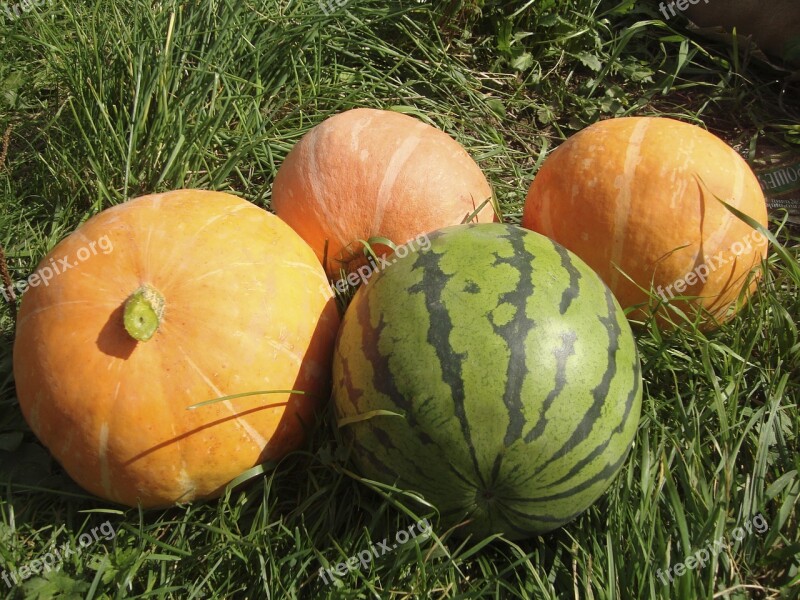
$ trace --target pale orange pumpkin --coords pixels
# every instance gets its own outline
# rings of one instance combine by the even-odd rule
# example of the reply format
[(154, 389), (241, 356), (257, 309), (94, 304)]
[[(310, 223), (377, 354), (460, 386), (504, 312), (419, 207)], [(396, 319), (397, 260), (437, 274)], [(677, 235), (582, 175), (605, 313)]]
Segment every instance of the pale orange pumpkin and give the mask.
[[(98, 496), (130, 506), (157, 507), (218, 495), (235, 476), (264, 460), (280, 458), (300, 444), (321, 400), (327, 397), (331, 355), (340, 317), (324, 273), (309, 246), (280, 219), (241, 199), (222, 193), (181, 190), (137, 198), (94, 216), (54, 248), (39, 265), (40, 279), (60, 264), (73, 264), (23, 294), (14, 347), (14, 372), (20, 407), (32, 430), (77, 483)], [(258, 391), (278, 392), (230, 399), (190, 409), (192, 405), (222, 397)]]
[[(363, 261), (363, 240), (385, 238), (397, 245), (405, 244), (419, 235), (446, 226), (462, 223), (480, 207), (474, 222), (488, 222), (496, 219), (491, 201), (492, 191), (480, 168), (461, 146), (447, 134), (415, 118), (397, 112), (362, 108), (350, 110), (331, 117), (309, 131), (291, 150), (278, 171), (272, 190), (272, 209), (308, 242), (331, 275), (351, 270)], [(376, 254), (385, 255), (391, 251), (378, 242), (372, 247)]]
[[(638, 306), (631, 316), (636, 319), (647, 317), (651, 312), (648, 305), (663, 305), (657, 314), (664, 323), (666, 301), (692, 316), (702, 313), (705, 327), (730, 318), (739, 307), (737, 300), (753, 268), (766, 256), (767, 238), (731, 213), (718, 199), (723, 200), (767, 227), (766, 201), (754, 173), (740, 156), (722, 140), (699, 127), (667, 118), (632, 117), (601, 121), (572, 136), (547, 158), (531, 185), (524, 209), (522, 225), (557, 241), (581, 257), (602, 277), (624, 308)], [(651, 282), (657, 303), (650, 299)], [(688, 301), (676, 299), (685, 296), (698, 297)]]

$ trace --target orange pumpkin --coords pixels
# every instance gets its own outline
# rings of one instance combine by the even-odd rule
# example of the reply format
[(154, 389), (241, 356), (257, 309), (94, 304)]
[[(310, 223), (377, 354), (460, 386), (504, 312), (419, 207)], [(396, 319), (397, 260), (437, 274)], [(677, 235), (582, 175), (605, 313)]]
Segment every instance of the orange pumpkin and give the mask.
[[(292, 149), (278, 171), (272, 190), (272, 206), (276, 213), (307, 241), (332, 275), (342, 270), (350, 271), (364, 260), (363, 245), (359, 240), (385, 238), (401, 246), (420, 235), (442, 227), (462, 223), (482, 205), (475, 220), (481, 222), (496, 220), (491, 201), (492, 191), (481, 170), (460, 145), (445, 133), (410, 116), (390, 111), (370, 109), (353, 109), (329, 118), (309, 131)], [(385, 255), (390, 249), (378, 243), (371, 247), (376, 254)]]
[[(330, 359), (340, 317), (325, 275), (309, 246), (280, 219), (241, 199), (222, 193), (182, 190), (138, 198), (95, 215), (54, 248), (39, 265), (37, 284), (23, 295), (14, 348), (14, 372), (21, 411), (35, 434), (80, 486), (105, 499), (132, 506), (155, 507), (216, 496), (242, 471), (266, 460), (279, 458), (302, 443), (305, 426), (313, 422), (315, 408), (328, 392)], [(192, 405), (222, 397), (258, 391), (279, 392), (230, 399), (190, 409)]]
[[(699, 311), (705, 327), (730, 318), (738, 307), (736, 302), (752, 268), (766, 255), (767, 239), (731, 213), (718, 199), (725, 201), (765, 226), (767, 222), (766, 202), (756, 177), (743, 159), (719, 138), (696, 126), (667, 118), (632, 117), (600, 121), (575, 135), (548, 156), (529, 189), (522, 220), (523, 226), (548, 236), (577, 254), (603, 278), (624, 308), (640, 305), (631, 317), (640, 319), (650, 314), (649, 304), (663, 306), (658, 312), (660, 322), (666, 323), (665, 301), (694, 317)], [(651, 283), (657, 302), (652, 302), (649, 293)]]

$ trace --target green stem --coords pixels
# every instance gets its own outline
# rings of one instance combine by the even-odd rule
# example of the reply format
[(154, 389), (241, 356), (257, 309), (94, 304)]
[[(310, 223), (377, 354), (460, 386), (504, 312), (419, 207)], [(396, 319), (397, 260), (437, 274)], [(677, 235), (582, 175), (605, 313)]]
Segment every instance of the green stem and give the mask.
[(138, 341), (148, 341), (157, 331), (164, 313), (165, 301), (162, 295), (154, 288), (148, 284), (144, 284), (126, 299), (123, 318), (125, 329), (132, 338)]

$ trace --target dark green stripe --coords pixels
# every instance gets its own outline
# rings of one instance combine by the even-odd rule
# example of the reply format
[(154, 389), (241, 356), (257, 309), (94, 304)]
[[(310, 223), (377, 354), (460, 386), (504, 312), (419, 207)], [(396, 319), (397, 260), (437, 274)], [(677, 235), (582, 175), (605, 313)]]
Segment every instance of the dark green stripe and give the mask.
[(480, 293), (481, 289), (478, 283), (471, 280), (466, 282), (462, 292), (475, 295)]
[(502, 466), (504, 455), (502, 452), (497, 454), (494, 461), (490, 474), (488, 486), (485, 491), (490, 491), (494, 492), (497, 487), (497, 483), (500, 477), (500, 473)]
[[(460, 472), (452, 463), (448, 463), (449, 470), (468, 487), (473, 490), (477, 490), (479, 487), (478, 482), (471, 479), (465, 474)], [(452, 489), (447, 490), (451, 493), (453, 493)]]
[(349, 367), (349, 360), (340, 353), (340, 359), (342, 370), (342, 376), (341, 380), (346, 390), (346, 395), (353, 405), (356, 411), (359, 412), (358, 400), (363, 396), (364, 392), (363, 390), (355, 388), (352, 383), (352, 379)]
[[(412, 399), (408, 399), (398, 388), (395, 382), (395, 378), (390, 369), (389, 356), (384, 356), (378, 351), (379, 342), (387, 325), (381, 313), (377, 327), (373, 328), (371, 324), (371, 313), (367, 294), (355, 306), (357, 319), (361, 330), (361, 347), (366, 359), (371, 363), (373, 370), (373, 377), (372, 381), (375, 391), (388, 397), (393, 404), (405, 413), (407, 425), (411, 428), (413, 433), (423, 445), (433, 445), (438, 449), (432, 453), (442, 456), (446, 455), (446, 450), (426, 432), (417, 417), (418, 413)], [(376, 425), (375, 419), (364, 423), (373, 433), (378, 441), (387, 448), (388, 435), (381, 437), (375, 432), (385, 433)], [(478, 487), (477, 483), (459, 471), (452, 465), (448, 465), (449, 470), (467, 486), (473, 489)], [(430, 480), (430, 473), (422, 473), (414, 464), (416, 471), (424, 476), (424, 480)], [(410, 459), (406, 458), (406, 463), (415, 464)], [(400, 448), (396, 448), (397, 452), (403, 452)]]
[(391, 437), (385, 430), (379, 427), (376, 427), (367, 421), (370, 431), (375, 438), (378, 442), (384, 449), (389, 450), (397, 449)]
[(634, 385), (626, 400), (625, 416), (621, 422), (615, 430), (616, 433), (621, 433), (625, 426), (628, 417), (632, 410), (633, 405), (640, 393), (641, 377), (641, 366), (638, 351), (634, 345), (634, 357), (632, 366), (632, 370), (634, 379)]
[(605, 292), (607, 316), (598, 318), (605, 328), (608, 335), (607, 358), (607, 368), (599, 384), (592, 390), (593, 402), (584, 415), (581, 421), (570, 436), (550, 458), (536, 469), (540, 473), (550, 464), (572, 452), (579, 444), (591, 434), (596, 422), (601, 416), (602, 408), (607, 398), (611, 384), (617, 372), (616, 355), (619, 348), (619, 343), (622, 332), (616, 317), (616, 308), (613, 295), (607, 287)]
[(443, 293), (451, 277), (442, 271), (440, 264), (441, 258), (436, 252), (419, 252), (412, 267), (413, 271), (420, 270), (422, 279), (408, 289), (410, 295), (419, 294), (423, 295), (428, 317), (427, 341), (435, 351), (442, 373), (443, 382), (450, 388), (454, 407), (454, 414), (458, 421), (465, 441), (468, 447), (475, 472), (481, 484), (485, 488), (485, 482), (480, 468), (471, 434), (471, 428), (466, 415), (462, 370), (467, 355), (454, 352), (449, 340), (454, 328), (448, 309), (445, 305)]
[(359, 459), (368, 461), (371, 465), (373, 469), (384, 475), (387, 479), (387, 481), (396, 481), (399, 477), (398, 473), (387, 465), (378, 459), (373, 449), (368, 448), (358, 441), (354, 439), (353, 444), (353, 449), (357, 451), (357, 455)]
[(565, 314), (573, 300), (579, 295), (580, 291), (579, 283), (582, 276), (573, 263), (566, 248), (551, 240), (554, 248), (561, 258), (561, 266), (568, 272), (570, 280), (569, 286), (563, 292), (559, 308), (561, 316)]
[[(504, 499), (502, 513), (512, 515), (517, 519), (529, 521), (535, 521), (555, 525), (559, 525), (575, 518), (586, 510), (585, 508), (568, 515), (558, 515), (536, 513), (536, 514), (525, 512), (507, 505), (508, 499)], [(513, 526), (514, 524), (506, 517), (506, 521)], [(521, 529), (520, 531), (529, 532), (530, 530)]]
[(373, 368), (373, 374), (372, 385), (376, 391), (388, 397), (392, 403), (404, 412), (409, 426), (413, 428), (423, 444), (430, 444), (434, 442), (420, 425), (417, 419), (413, 405), (396, 386), (395, 379), (390, 369), (388, 357), (384, 357), (378, 350), (378, 344), (386, 324), (381, 313), (379, 325), (373, 329), (371, 323), (368, 295), (363, 295), (356, 306), (356, 313), (361, 330), (362, 351)]
[(574, 498), (578, 494), (584, 491), (600, 481), (607, 481), (613, 477), (626, 459), (628, 452), (627, 449), (614, 463), (608, 464), (599, 472), (592, 477), (582, 481), (578, 484), (564, 491), (546, 496), (521, 498), (504, 498), (508, 501), (512, 501), (522, 503), (537, 503)]
[[(579, 461), (572, 467), (568, 473), (558, 480), (549, 484), (552, 488), (568, 480), (575, 475), (586, 465), (603, 453), (611, 442), (614, 434), (619, 434), (623, 432), (628, 421), (634, 402), (639, 390), (638, 359), (633, 364), (634, 380), (634, 386), (626, 398), (625, 409), (619, 424), (611, 431), (608, 438), (585, 457)], [(625, 454), (630, 447), (631, 440), (626, 449)]]
[[(417, 481), (424, 482), (431, 484), (444, 482), (444, 478), (437, 482), (435, 477), (432, 477), (430, 472), (424, 471), (418, 462), (403, 449), (396, 446), (390, 435), (378, 425), (375, 419), (372, 419), (363, 423), (369, 430), (381, 446), (380, 450), (388, 452), (393, 451), (400, 453), (407, 466), (410, 466), (416, 473), (418, 477)], [(448, 464), (450, 472), (460, 479), (469, 488), (474, 489), (476, 484), (457, 471), (454, 466)], [(428, 461), (425, 466), (437, 466)], [(452, 493), (452, 487), (443, 491)], [(413, 488), (413, 481), (408, 481)], [(374, 448), (371, 455), (375, 455), (375, 450)], [(440, 487), (437, 485), (432, 485), (432, 487)]]
[(567, 362), (570, 356), (576, 352), (574, 346), (578, 335), (574, 332), (563, 333), (561, 337), (562, 341), (562, 346), (553, 352), (556, 362), (555, 383), (553, 389), (549, 392), (542, 405), (541, 413), (536, 421), (535, 427), (525, 436), (524, 441), (529, 444), (534, 441), (542, 435), (548, 422), (546, 415), (555, 400), (561, 393), (567, 382)]
[(508, 304), (514, 307), (513, 318), (503, 325), (497, 325), (490, 316), (490, 323), (495, 334), (503, 340), (508, 348), (509, 354), (506, 370), (506, 383), (502, 400), (508, 412), (508, 422), (503, 442), (506, 447), (510, 446), (521, 437), (526, 421), (522, 396), (522, 390), (526, 377), (529, 373), (526, 358), (526, 344), (531, 331), (535, 329), (537, 323), (527, 315), (527, 303), (536, 290), (533, 284), (533, 267), (536, 256), (526, 248), (524, 236), (530, 235), (522, 229), (509, 229), (503, 238), (509, 241), (513, 253), (507, 257), (495, 256), (493, 267), (509, 265), (519, 276), (515, 289), (501, 294), (498, 300), (498, 306)]

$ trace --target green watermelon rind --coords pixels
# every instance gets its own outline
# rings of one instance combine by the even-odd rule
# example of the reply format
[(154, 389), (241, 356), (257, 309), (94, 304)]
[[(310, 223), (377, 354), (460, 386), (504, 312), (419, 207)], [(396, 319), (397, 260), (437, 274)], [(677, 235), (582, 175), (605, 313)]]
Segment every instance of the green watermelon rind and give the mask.
[(430, 234), (430, 247), (399, 259), (358, 291), (344, 317), (334, 356), (334, 401), (340, 423), (374, 411), (390, 411), (342, 426), (344, 437), (352, 444), (354, 461), (366, 477), (419, 492), (438, 508), (447, 524), (472, 519), (460, 532), (484, 535), (501, 532), (513, 540), (553, 530), (581, 514), (606, 490), (626, 459), (639, 422), (642, 392), (640, 362), (628, 321), (608, 288), (585, 263), (561, 246), (540, 235), (512, 225), (484, 224), (449, 227)]

